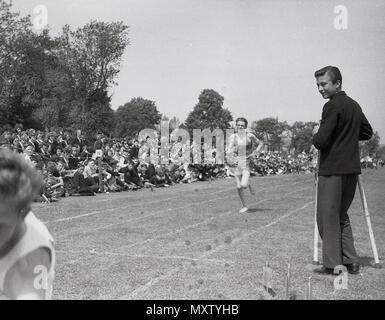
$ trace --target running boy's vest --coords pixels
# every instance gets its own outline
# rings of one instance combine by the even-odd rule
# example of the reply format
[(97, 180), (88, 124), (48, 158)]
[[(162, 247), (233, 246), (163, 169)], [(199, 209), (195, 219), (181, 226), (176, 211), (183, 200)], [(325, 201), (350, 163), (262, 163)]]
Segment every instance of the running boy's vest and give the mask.
[[(52, 237), (45, 225), (39, 220), (36, 217), (32, 212), (29, 212), (25, 218), (26, 232), (13, 249), (6, 255), (0, 259), (0, 299), (5, 298), (2, 294), (4, 287), (4, 281), (8, 271), (9, 271), (16, 262), (30, 253), (39, 248), (46, 248), (49, 250), (51, 258), (51, 264), (50, 268), (47, 272), (48, 281), (36, 281), (41, 285), (47, 284), (46, 295), (46, 299), (51, 299), (52, 294), (55, 265), (55, 257), (54, 242)], [(36, 277), (42, 276), (44, 271), (38, 268), (36, 268)]]

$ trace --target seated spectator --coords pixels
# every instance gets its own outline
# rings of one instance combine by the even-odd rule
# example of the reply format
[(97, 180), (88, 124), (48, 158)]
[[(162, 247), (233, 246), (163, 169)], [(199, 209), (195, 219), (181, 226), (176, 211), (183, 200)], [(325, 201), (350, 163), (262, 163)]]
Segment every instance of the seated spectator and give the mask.
[(48, 136), (48, 150), (47, 150), (50, 155), (54, 155), (56, 153), (56, 149), (58, 146), (58, 144), (56, 140), (56, 136), (55, 133), (50, 133)]
[(179, 183), (181, 179), (182, 179), (180, 175), (179, 166), (175, 164), (172, 164), (170, 170), (170, 178), (173, 184), (174, 183)]
[(0, 137), (0, 147), (9, 148), (11, 148), (12, 145), (11, 136), (10, 132), (7, 129)]
[(130, 162), (124, 170), (124, 181), (128, 186), (131, 189), (136, 189), (141, 188), (145, 185), (144, 184), (141, 179), (136, 166), (135, 166)]
[(88, 161), (86, 165), (85, 165), (83, 174), (85, 179), (89, 179), (94, 181), (97, 182), (98, 180), (98, 176), (97, 169), (95, 163), (96, 162), (92, 159), (91, 159), (89, 160)]
[(83, 151), (83, 148), (86, 144), (86, 142), (82, 133), (80, 129), (79, 128), (76, 132), (76, 137), (71, 141), (70, 142), (71, 145), (76, 146), (78, 147), (78, 151), (79, 153)]
[(43, 151), (44, 137), (43, 133), (39, 132), (38, 131), (36, 138), (33, 142), (35, 145), (35, 151), (39, 153), (44, 153)]
[(69, 157), (68, 158), (68, 168), (71, 170), (76, 170), (78, 169), (80, 160), (78, 155), (78, 151), (77, 147), (73, 146), (71, 148), (71, 153)]
[(198, 180), (194, 173), (194, 172), (192, 169), (192, 165), (184, 165), (182, 169), (180, 170), (180, 174), (182, 178), (180, 182), (185, 183), (190, 183), (194, 182)]
[(58, 134), (57, 141), (57, 146), (61, 148), (62, 150), (66, 148), (68, 144), (63, 138), (64, 137), (60, 134), (59, 136)]
[(56, 149), (56, 151), (54, 155), (51, 155), (51, 160), (55, 162), (65, 162), (63, 155), (63, 151), (61, 147), (58, 146)]
[(51, 201), (58, 201), (60, 197), (61, 197), (65, 196), (65, 192), (64, 183), (63, 179), (59, 176), (60, 177), (55, 177), (53, 174), (54, 170), (51, 166), (51, 168), (47, 169), (45, 173), (44, 180), (44, 195)]
[(138, 174), (142, 183), (143, 183), (144, 187), (149, 187), (151, 188), (155, 186), (148, 180), (153, 176), (155, 170), (151, 169), (149, 171), (148, 164), (146, 163), (140, 163), (138, 167)]
[(116, 165), (118, 162), (118, 160), (114, 159), (113, 155), (113, 151), (110, 149), (104, 154), (103, 161), (104, 162), (106, 162), (109, 166)]
[(69, 194), (72, 195), (95, 195), (99, 188), (99, 185), (92, 180), (94, 179), (86, 179), (84, 176), (84, 171), (85, 167), (81, 164), (78, 169), (75, 172), (71, 180), (71, 187), (69, 190)]
[(31, 156), (33, 155), (34, 151), (34, 150), (32, 145), (27, 145), (24, 150), (23, 154), (25, 159), (26, 159), (29, 164), (31, 164)]
[(17, 153), (21, 153), (23, 152), (23, 148), (21, 144), (20, 143), (19, 137), (18, 139), (17, 137), (15, 138), (14, 139), (12, 143), (11, 150), (12, 150)]
[(135, 139), (132, 146), (131, 145), (130, 152), (130, 157), (133, 158), (138, 158), (139, 150), (140, 146), (139, 141)]
[[(151, 178), (150, 176), (149, 178), (149, 182), (157, 187), (167, 187), (169, 186), (166, 182), (165, 172), (161, 165), (158, 164), (155, 168), (152, 164), (150, 164), (151, 168), (151, 170), (149, 170), (152, 174)], [(152, 172), (152, 167), (154, 167), (154, 172)]]
[(172, 184), (171, 174), (169, 168), (165, 165), (167, 164), (161, 164), (162, 169), (165, 177), (165, 183), (168, 185), (172, 185), (173, 183)]
[(82, 150), (80, 154), (80, 159), (83, 160), (87, 159), (91, 157), (91, 153), (88, 150), (88, 149), (87, 145), (83, 145)]

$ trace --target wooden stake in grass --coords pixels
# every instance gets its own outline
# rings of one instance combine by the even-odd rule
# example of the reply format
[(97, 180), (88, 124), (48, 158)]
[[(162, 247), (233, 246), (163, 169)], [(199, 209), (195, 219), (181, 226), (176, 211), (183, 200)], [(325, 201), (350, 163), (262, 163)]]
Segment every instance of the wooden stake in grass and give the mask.
[(312, 277), (311, 276), (308, 278), (308, 282), (306, 296), (306, 300), (312, 300), (312, 285), (311, 281)]
[(370, 214), (368, 208), (364, 190), (362, 184), (360, 176), (358, 176), (358, 185), (362, 203), (364, 213), (369, 231), (370, 240), (374, 257), (374, 259), (375, 265), (374, 263), (375, 268), (381, 268), (381, 266), (379, 262), (378, 253), (376, 245), (372, 227), (371, 223)]
[(319, 234), (317, 222), (317, 213), (318, 193), (318, 170), (320, 159), (320, 155), (318, 151), (316, 151), (313, 155), (313, 157), (316, 157), (317, 161), (315, 167), (315, 171), (314, 175), (315, 179), (315, 201), (314, 222), (314, 231), (313, 238), (314, 236), (313, 247), (313, 262), (314, 266), (319, 264), (318, 252)]
[(264, 287), (266, 291), (266, 292), (270, 294), (271, 283), (272, 275), (272, 270), (269, 266), (268, 260), (265, 267), (263, 267), (263, 281)]
[(291, 272), (291, 266), (289, 262), (288, 265), (286, 279), (286, 298), (289, 299), (290, 297), (290, 288)]

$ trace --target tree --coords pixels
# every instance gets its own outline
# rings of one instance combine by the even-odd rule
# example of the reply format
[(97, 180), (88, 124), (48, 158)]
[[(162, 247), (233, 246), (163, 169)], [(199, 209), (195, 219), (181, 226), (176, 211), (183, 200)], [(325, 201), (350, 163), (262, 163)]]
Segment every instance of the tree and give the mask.
[(317, 125), (319, 125), (315, 122), (306, 122), (298, 121), (293, 124), (291, 128), (293, 135), (292, 142), (292, 146), (297, 154), (303, 152), (303, 151), (308, 152), (310, 149), (312, 145), (312, 139), (313, 135), (312, 134), (313, 128)]
[(175, 129), (179, 128), (181, 124), (180, 119), (175, 116), (169, 121), (169, 125), (170, 131), (171, 132)]
[(377, 155), (375, 154), (379, 151), (380, 145), (380, 137), (377, 131), (375, 131), (371, 139), (367, 141), (360, 142), (362, 156), (368, 156), (366, 155), (372, 156)]
[[(98, 126), (95, 116), (90, 116), (95, 109), (96, 97), (104, 96), (103, 92), (107, 93), (109, 87), (116, 84), (114, 80), (119, 72), (122, 56), (126, 47), (129, 43), (128, 34), (128, 27), (121, 22), (106, 23), (106, 22), (91, 21), (83, 27), (79, 28), (75, 31), (71, 31), (68, 25), (63, 27), (62, 35), (57, 38), (58, 44), (57, 55), (73, 86), (72, 101), (74, 108), (71, 112), (72, 120), (80, 119), (78, 123), (80, 129), (85, 130)], [(109, 113), (109, 108), (110, 98), (105, 97), (101, 100), (105, 103), (104, 110)], [(93, 124), (90, 123), (91, 118), (95, 120)]]
[(80, 128), (85, 132), (88, 137), (93, 137), (95, 133), (100, 132), (107, 136), (112, 136), (113, 131), (115, 126), (115, 115), (113, 111), (110, 106), (110, 98), (105, 90), (100, 90), (86, 100), (86, 103), (88, 107), (86, 111), (84, 112), (80, 109), (84, 106), (80, 105), (74, 107), (71, 112), (70, 117), (73, 121), (71, 126), (73, 130)]
[(377, 157), (385, 161), (385, 145), (380, 145), (380, 146), (377, 152)]
[(122, 56), (125, 48), (129, 44), (128, 33), (128, 27), (121, 22), (108, 23), (93, 21), (74, 31), (70, 30), (69, 26), (64, 27), (61, 35), (52, 40), (47, 29), (38, 34), (33, 32), (30, 16), (22, 17), (17, 13), (11, 12), (12, 4), (0, 0), (0, 126), (7, 123), (11, 124), (22, 123), (25, 127), (46, 128), (65, 127), (76, 125), (84, 131), (103, 128), (109, 129), (114, 120), (107, 89), (116, 84), (115, 79), (118, 73)]
[(22, 123), (27, 127), (34, 124), (30, 116), (41, 103), (43, 89), (45, 82), (45, 70), (48, 69), (51, 61), (49, 52), (52, 42), (48, 34), (48, 30), (43, 30), (42, 34), (35, 34), (32, 29), (32, 25), (29, 16), (20, 18), (20, 14), (11, 12), (12, 3), (8, 3), (0, 0), (0, 111), (0, 123), (9, 123), (14, 124), (18, 122)]
[(190, 112), (185, 122), (185, 126), (188, 128), (191, 138), (193, 129), (199, 129), (203, 130), (207, 128), (213, 130), (217, 128), (224, 130), (230, 126), (230, 123), (233, 119), (231, 112), (227, 109), (223, 108), (223, 104), (224, 98), (217, 92), (211, 89), (204, 89), (200, 94), (198, 101), (192, 112)]
[(155, 129), (155, 125), (159, 124), (161, 119), (161, 115), (157, 109), (154, 101), (149, 100), (138, 97), (139, 98), (134, 98), (129, 102), (118, 108), (115, 114), (116, 123), (115, 132), (116, 136), (121, 137), (132, 137), (143, 129)]
[(286, 122), (279, 122), (277, 118), (268, 117), (270, 118), (266, 118), (256, 121), (254, 121), (252, 125), (258, 138), (262, 139), (266, 145), (266, 149), (269, 151), (276, 151), (281, 150), (281, 133), (289, 127)]

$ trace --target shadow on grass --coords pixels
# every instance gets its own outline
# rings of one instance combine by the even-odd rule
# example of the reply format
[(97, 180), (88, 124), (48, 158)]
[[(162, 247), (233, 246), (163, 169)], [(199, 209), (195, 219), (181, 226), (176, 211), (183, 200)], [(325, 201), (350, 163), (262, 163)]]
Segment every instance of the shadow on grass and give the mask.
[(264, 211), (271, 211), (272, 209), (256, 208), (249, 208), (247, 212), (250, 213), (252, 213)]
[(374, 267), (374, 259), (373, 257), (369, 257), (365, 256), (366, 257), (359, 257), (359, 264), (364, 267)]

